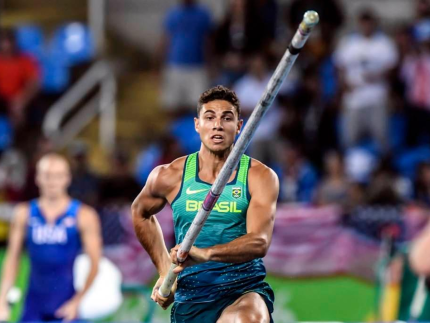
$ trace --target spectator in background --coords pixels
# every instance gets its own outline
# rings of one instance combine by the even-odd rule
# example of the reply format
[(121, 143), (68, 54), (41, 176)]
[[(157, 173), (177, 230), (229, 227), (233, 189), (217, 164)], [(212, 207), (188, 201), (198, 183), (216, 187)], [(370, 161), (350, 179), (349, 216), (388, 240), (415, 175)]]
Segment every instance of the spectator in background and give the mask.
[(343, 37), (337, 47), (335, 54), (335, 63), (339, 71), (339, 75), (342, 92), (343, 126), (343, 138), (346, 148), (358, 144), (363, 135), (367, 134), (378, 144), (378, 148), (384, 153), (387, 149), (387, 137), (389, 110), (387, 104), (388, 86), (387, 82), (388, 74), (395, 66), (398, 56), (396, 48), (391, 39), (378, 29), (377, 19), (372, 11), (366, 10), (360, 13), (358, 17), (359, 32)]
[(39, 68), (36, 62), (29, 57), (20, 53), (17, 48), (14, 32), (11, 30), (2, 30), (0, 33), (0, 104), (7, 107), (10, 118), (15, 125), (21, 125), (25, 120), (25, 110), (27, 106), (34, 97), (38, 91), (40, 82), (39, 75)]
[(350, 215), (347, 219), (347, 223), (361, 233), (369, 237), (377, 240), (381, 240), (387, 232), (386, 229), (395, 227), (400, 233), (395, 237), (400, 240), (404, 238), (403, 233), (403, 211), (402, 207), (404, 200), (401, 183), (402, 179), (392, 170), (388, 159), (382, 161), (378, 168), (374, 173), (372, 178), (368, 186), (363, 204), (357, 206), (353, 208)]
[(26, 158), (21, 151), (15, 148), (11, 148), (2, 153), (0, 160), (0, 188), (2, 191), (2, 197), (5, 201), (13, 203), (24, 201), (24, 190), (26, 186), (27, 174), (28, 171)]
[[(333, 53), (337, 32), (344, 22), (344, 14), (343, 9), (338, 0), (293, 0), (286, 7), (284, 18), (290, 34), (285, 38), (290, 39), (302, 20), (305, 12), (309, 10), (316, 10), (320, 17), (319, 27), (313, 32), (297, 62), (301, 76), (298, 78), (303, 81), (294, 94), (292, 104), (301, 106), (296, 113), (302, 118), (304, 140), (306, 140), (306, 151), (311, 160), (321, 166), (323, 153), (330, 149), (338, 149), (338, 88), (337, 73), (334, 62)], [(293, 121), (288, 127), (299, 127)], [(303, 108), (305, 108), (306, 116), (303, 116)]]
[(88, 158), (88, 148), (85, 143), (77, 141), (71, 145), (70, 150), (72, 177), (72, 181), (69, 187), (69, 192), (71, 196), (93, 207), (98, 206), (98, 177), (90, 169)]
[(365, 198), (366, 188), (364, 184), (359, 182), (350, 182), (350, 184), (348, 192), (348, 200), (349, 202), (347, 206), (346, 204), (345, 213), (348, 214), (352, 210), (353, 210), (357, 207), (364, 204), (365, 200)]
[(423, 20), (426, 20), (430, 18), (430, 1), (428, 0), (416, 0), (416, 20), (418, 23)]
[(345, 206), (349, 204), (348, 198), (349, 186), (345, 173), (344, 168), (342, 155), (339, 152), (331, 151), (326, 153), (324, 159), (324, 164), (325, 174), (320, 183), (317, 193), (317, 204), (323, 205), (328, 204), (336, 204)]
[(222, 74), (217, 82), (230, 86), (244, 73), (246, 58), (250, 55), (263, 51), (268, 55), (271, 51), (272, 45), (275, 37), (277, 22), (277, 3), (273, 0), (260, 0), (256, 1), (246, 0), (230, 0), (225, 16), (220, 25), (216, 30), (214, 40), (215, 44), (214, 49), (220, 62)]
[(285, 202), (290, 202), (311, 203), (315, 197), (315, 192), (318, 180), (316, 171), (303, 154), (300, 146), (296, 144), (289, 144), (287, 143), (283, 145), (281, 153), (283, 158), (280, 185), (280, 199)]
[[(136, 178), (140, 185), (144, 186), (149, 175), (152, 170), (159, 165), (171, 163), (171, 162), (185, 153), (187, 154), (191, 153), (186, 145), (191, 141), (189, 137), (194, 137), (195, 132), (194, 123), (192, 121), (192, 127), (187, 123), (173, 124), (173, 136), (164, 136), (154, 143), (145, 148), (138, 154), (136, 165)], [(192, 117), (188, 117), (193, 121)], [(185, 121), (185, 116), (182, 120)], [(175, 121), (181, 121), (181, 119)], [(196, 146), (200, 148), (200, 145)]]
[(401, 77), (405, 86), (406, 90), (407, 107), (406, 112), (408, 121), (407, 138), (407, 143), (412, 146), (430, 143), (430, 86), (430, 17), (425, 20), (420, 20), (413, 28), (413, 35), (417, 45), (416, 50), (409, 53), (405, 57), (401, 67)]
[(391, 159), (386, 158), (381, 160), (377, 168), (374, 172), (367, 191), (367, 204), (372, 205), (400, 206), (406, 199), (410, 193), (411, 186), (407, 181), (407, 180), (398, 175), (394, 170), (391, 164)]
[(111, 157), (111, 168), (109, 174), (105, 177), (101, 178), (99, 188), (99, 207), (102, 230), (103, 240), (107, 245), (120, 243), (124, 241), (124, 216), (129, 216), (130, 206), (136, 196), (139, 192), (141, 188), (130, 170), (129, 157), (123, 150), (117, 150)]
[(390, 85), (389, 97), (391, 112), (390, 125), (389, 129), (390, 147), (392, 153), (397, 154), (402, 152), (406, 145), (407, 123), (407, 117), (406, 113), (407, 103), (405, 92), (406, 86), (402, 78), (401, 71), (405, 57), (409, 56), (414, 50), (413, 41), (411, 31), (409, 26), (403, 25), (398, 28), (395, 32), (394, 37), (399, 56), (399, 60), (391, 76)]
[(141, 188), (133, 176), (130, 170), (129, 157), (123, 150), (118, 150), (113, 154), (111, 163), (112, 167), (109, 175), (100, 181), (100, 195), (99, 199), (100, 205), (105, 206), (111, 205), (120, 206), (126, 204), (128, 208), (129, 206), (139, 192)]
[(230, 86), (236, 82), (244, 73), (246, 69), (244, 57), (248, 47), (247, 43), (250, 39), (247, 28), (246, 0), (231, 0), (228, 7), (224, 18), (219, 26), (214, 33), (214, 50), (221, 67), (217, 82), (226, 86)]
[[(249, 72), (245, 75), (234, 85), (233, 89), (236, 93), (241, 103), (241, 109), (244, 120), (246, 121), (259, 101), (266, 88), (271, 76), (267, 63), (263, 54), (256, 54), (250, 58), (249, 67)], [(282, 117), (282, 113), (277, 102), (274, 102), (256, 131), (251, 144), (250, 153), (253, 157), (261, 161), (270, 165), (277, 161), (277, 133), (281, 125)]]
[(195, 126), (194, 119), (195, 114), (191, 114), (187, 113), (178, 117), (169, 127), (170, 136), (160, 139), (167, 142), (161, 146), (164, 146), (161, 156), (166, 155), (160, 159), (164, 160), (168, 160), (167, 164), (171, 162), (175, 159), (185, 154), (190, 154), (196, 151), (200, 148), (201, 143), (199, 135), (195, 130)]
[(277, 100), (280, 106), (284, 113), (282, 117), (280, 128), (277, 134), (281, 137), (281, 141), (292, 142), (292, 141), (305, 143), (304, 127), (303, 122), (304, 115), (300, 109), (301, 105), (296, 103), (301, 100), (297, 100), (300, 95), (299, 91), (295, 91), (290, 95), (286, 95), (278, 94), (278, 98)]
[(411, 30), (411, 26), (407, 25), (404, 25), (399, 27), (396, 31), (394, 36), (397, 47), (398, 48), (399, 60), (397, 68), (399, 69), (399, 68), (402, 64), (402, 63), (406, 56), (411, 54), (415, 49), (413, 36)]
[[(337, 148), (337, 134), (335, 124), (336, 118), (333, 113), (330, 103), (323, 99), (323, 81), (318, 73), (318, 65), (311, 65), (303, 69), (303, 75), (295, 90), (289, 97), (289, 102), (285, 102), (282, 105), (285, 117), (283, 117), (280, 132), (283, 137), (290, 141), (299, 141), (303, 143), (308, 157), (318, 165), (322, 165), (322, 157), (327, 150)], [(278, 101), (283, 102), (283, 98)]]
[(14, 142), (14, 135), (13, 126), (10, 120), (7, 105), (2, 103), (0, 98), (0, 152), (3, 152), (12, 146)]
[(425, 207), (430, 207), (430, 163), (421, 163), (418, 167), (414, 185), (414, 199), (421, 205)]
[(162, 91), (161, 98), (163, 107), (167, 110), (173, 112), (185, 108), (189, 110), (194, 108), (195, 103), (201, 93), (207, 89), (209, 85), (207, 71), (207, 55), (209, 54), (210, 46), (209, 42), (212, 29), (212, 18), (208, 10), (193, 0), (181, 0), (180, 4), (171, 9), (166, 15), (164, 23), (164, 32), (161, 45), (159, 58), (164, 60), (164, 70)]
[(258, 52), (267, 47), (268, 52), (266, 54), (270, 55), (270, 50), (276, 37), (276, 33), (278, 18), (278, 5), (276, 0), (248, 0), (250, 15), (250, 20), (252, 19), (250, 34), (254, 38), (253, 42), (255, 43), (254, 47), (249, 48), (254, 52)]

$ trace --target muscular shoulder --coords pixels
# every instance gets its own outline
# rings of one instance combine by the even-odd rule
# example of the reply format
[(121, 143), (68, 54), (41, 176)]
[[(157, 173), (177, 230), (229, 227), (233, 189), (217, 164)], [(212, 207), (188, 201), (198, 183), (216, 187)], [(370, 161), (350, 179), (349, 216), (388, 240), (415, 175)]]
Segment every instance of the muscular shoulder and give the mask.
[(274, 171), (269, 167), (259, 161), (255, 159), (251, 159), (251, 163), (248, 175), (249, 190), (252, 197), (253, 192), (257, 192), (264, 191), (268, 193), (270, 192), (274, 194), (278, 195), (279, 191), (279, 181), (278, 177)]
[(152, 171), (148, 179), (147, 185), (153, 195), (156, 196), (165, 197), (173, 191), (181, 183), (186, 156), (175, 159), (172, 163), (158, 166)]
[(272, 169), (261, 162), (257, 160), (252, 158), (250, 167), (249, 172), (249, 176), (252, 181), (259, 182), (259, 181), (263, 182), (268, 180), (271, 181), (278, 181), (278, 178), (276, 174)]

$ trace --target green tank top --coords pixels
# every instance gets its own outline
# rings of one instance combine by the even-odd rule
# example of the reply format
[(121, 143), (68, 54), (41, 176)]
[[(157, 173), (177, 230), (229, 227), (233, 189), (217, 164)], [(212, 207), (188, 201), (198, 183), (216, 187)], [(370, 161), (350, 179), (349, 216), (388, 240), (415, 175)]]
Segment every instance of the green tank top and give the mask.
[[(250, 157), (243, 155), (239, 164), (239, 168), (233, 181), (227, 184), (220, 197), (214, 207), (206, 223), (198, 237), (195, 244), (198, 247), (202, 248), (229, 242), (245, 234), (246, 234), (246, 217), (249, 201), (249, 195), (247, 187), (247, 178), (250, 162)], [(188, 156), (185, 163), (181, 188), (176, 198), (172, 203), (176, 242), (180, 244), (183, 240), (187, 231), (212, 185), (199, 179), (198, 174), (199, 165), (197, 152)]]
[[(247, 290), (260, 283), (264, 280), (266, 273), (263, 263), (261, 259), (255, 259), (249, 262), (237, 264), (213, 262), (208, 262), (187, 268), (178, 276), (178, 288), (174, 298), (176, 302), (204, 302), (216, 300), (234, 291), (241, 290)], [(202, 229), (195, 243), (195, 247), (204, 248), (227, 243), (246, 234), (246, 216), (250, 199), (248, 188), (248, 173), (251, 161), (250, 157), (242, 155), (235, 178), (227, 184)], [(176, 243), (181, 243), (212, 185), (201, 180), (198, 175), (199, 165), (198, 152), (188, 156), (185, 162), (181, 187), (179, 192), (172, 204)]]

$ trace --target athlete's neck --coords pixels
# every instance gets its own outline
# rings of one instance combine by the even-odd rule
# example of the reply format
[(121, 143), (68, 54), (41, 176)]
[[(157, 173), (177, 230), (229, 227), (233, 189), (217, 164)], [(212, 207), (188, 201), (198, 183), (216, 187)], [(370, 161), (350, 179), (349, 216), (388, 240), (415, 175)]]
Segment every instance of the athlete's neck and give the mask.
[(204, 170), (204, 172), (214, 178), (216, 178), (228, 157), (230, 153), (233, 148), (233, 146), (226, 150), (219, 153), (215, 153), (206, 148), (204, 145), (202, 145), (199, 152), (199, 161), (200, 171)]
[(44, 206), (46, 206), (52, 208), (61, 207), (70, 203), (71, 198), (66, 194), (62, 194), (64, 195), (52, 196), (47, 196), (41, 195), (39, 199), (39, 203)]

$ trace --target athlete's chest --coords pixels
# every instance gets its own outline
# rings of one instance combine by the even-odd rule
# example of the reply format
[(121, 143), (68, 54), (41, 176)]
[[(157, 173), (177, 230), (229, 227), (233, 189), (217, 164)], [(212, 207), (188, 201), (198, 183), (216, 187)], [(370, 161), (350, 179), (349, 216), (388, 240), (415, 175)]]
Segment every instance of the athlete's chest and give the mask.
[(63, 245), (67, 244), (71, 240), (78, 238), (78, 232), (77, 227), (76, 218), (71, 216), (66, 216), (53, 223), (47, 222), (43, 219), (38, 217), (32, 217), (29, 219), (27, 236), (28, 236), (28, 242), (35, 245)]
[[(237, 217), (242, 218), (246, 216), (249, 203), (246, 188), (242, 185), (229, 184), (224, 189), (221, 195), (217, 201), (211, 213), (211, 217), (222, 216)], [(172, 205), (173, 211), (179, 216), (184, 216), (193, 218), (201, 207), (210, 189), (211, 185), (195, 182), (183, 187), (179, 198)]]

